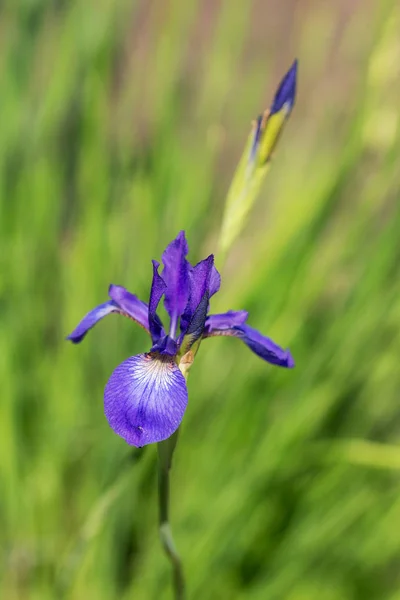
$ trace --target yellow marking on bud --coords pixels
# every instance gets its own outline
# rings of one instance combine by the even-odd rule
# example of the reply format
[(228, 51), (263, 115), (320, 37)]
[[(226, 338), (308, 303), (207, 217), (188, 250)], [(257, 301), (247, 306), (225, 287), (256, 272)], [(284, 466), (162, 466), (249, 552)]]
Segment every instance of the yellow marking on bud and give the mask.
[(263, 118), (262, 129), (258, 154), (259, 158), (259, 164), (262, 165), (269, 161), (280, 137), (286, 120), (288, 116), (287, 108), (285, 105), (279, 112), (269, 116), (269, 111), (266, 111)]
[(252, 208), (269, 167), (271, 158), (284, 127), (286, 121), (290, 113), (289, 107), (286, 103), (280, 111), (271, 115), (269, 110), (264, 111), (260, 127), (259, 138), (254, 147), (257, 125), (257, 121), (252, 121), (252, 128), (247, 140), (244, 152), (234, 175), (227, 197), (219, 242), (222, 262), (228, 251), (244, 227), (248, 214)]

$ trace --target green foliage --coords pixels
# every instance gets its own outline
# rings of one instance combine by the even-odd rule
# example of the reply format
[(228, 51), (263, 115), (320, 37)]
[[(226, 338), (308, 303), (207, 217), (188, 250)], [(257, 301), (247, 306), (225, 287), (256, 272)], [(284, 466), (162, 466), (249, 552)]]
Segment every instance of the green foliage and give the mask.
[(398, 3), (312, 3), (301, 9), (294, 1), (290, 15), (272, 2), (217, 3), (110, 0), (10, 0), (1, 4), (0, 69), (1, 110), (0, 151), (0, 597), (9, 600), (170, 599), (170, 569), (158, 541), (156, 483), (156, 447), (134, 450), (111, 432), (103, 415), (102, 396), (107, 377), (122, 360), (149, 347), (145, 332), (116, 315), (105, 319), (78, 348), (63, 341), (85, 312), (106, 299), (108, 283), (122, 284), (145, 300), (149, 292), (151, 262), (182, 227), (187, 231), (193, 261), (215, 250), (227, 190), (253, 115), (271, 99), (276, 83), (295, 54), (301, 66), (297, 103), (249, 223), (225, 263), (222, 288), (212, 304), (213, 311), (247, 308), (251, 324), (291, 350), (297, 363), (293, 372), (270, 367), (234, 339), (209, 339), (202, 344), (189, 378), (190, 401), (174, 458), (172, 474), (172, 520), (175, 540), (185, 563), (190, 599), (315, 600), (398, 600), (400, 583), (399, 409), (400, 293), (399, 45), (400, 13)]

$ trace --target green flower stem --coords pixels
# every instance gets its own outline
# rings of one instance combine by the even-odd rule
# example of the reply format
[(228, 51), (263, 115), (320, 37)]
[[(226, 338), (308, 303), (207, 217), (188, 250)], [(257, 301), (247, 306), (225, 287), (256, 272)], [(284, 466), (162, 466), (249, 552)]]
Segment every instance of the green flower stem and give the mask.
[(169, 480), (172, 458), (178, 437), (178, 429), (170, 438), (157, 444), (158, 448), (158, 472), (159, 506), (159, 525), (160, 539), (166, 554), (171, 562), (173, 571), (173, 583), (175, 600), (185, 600), (186, 596), (185, 589), (185, 582), (181, 560), (174, 543), (169, 520), (169, 506), (170, 484)]

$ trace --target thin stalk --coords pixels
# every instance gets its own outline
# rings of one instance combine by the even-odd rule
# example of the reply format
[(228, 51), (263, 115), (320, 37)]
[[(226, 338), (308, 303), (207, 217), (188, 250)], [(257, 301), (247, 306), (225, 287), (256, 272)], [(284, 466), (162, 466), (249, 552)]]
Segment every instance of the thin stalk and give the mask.
[(162, 442), (158, 443), (158, 472), (159, 506), (159, 527), (160, 539), (165, 552), (172, 565), (173, 573), (173, 582), (174, 596), (175, 600), (185, 600), (186, 596), (185, 589), (185, 580), (181, 560), (174, 543), (169, 521), (170, 471), (173, 453), (177, 442), (178, 434), (178, 429), (170, 438)]

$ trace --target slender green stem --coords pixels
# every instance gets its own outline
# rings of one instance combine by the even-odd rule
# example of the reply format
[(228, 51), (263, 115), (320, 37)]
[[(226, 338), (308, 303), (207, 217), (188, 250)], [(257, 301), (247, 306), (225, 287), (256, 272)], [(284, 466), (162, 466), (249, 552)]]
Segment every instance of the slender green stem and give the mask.
[(170, 490), (169, 479), (172, 457), (177, 442), (178, 434), (178, 430), (170, 438), (162, 442), (158, 443), (158, 460), (159, 464), (158, 473), (159, 497), (159, 525), (160, 539), (166, 554), (171, 562), (173, 571), (173, 583), (175, 600), (185, 600), (186, 596), (185, 589), (185, 582), (181, 560), (175, 546), (169, 522), (169, 496)]

